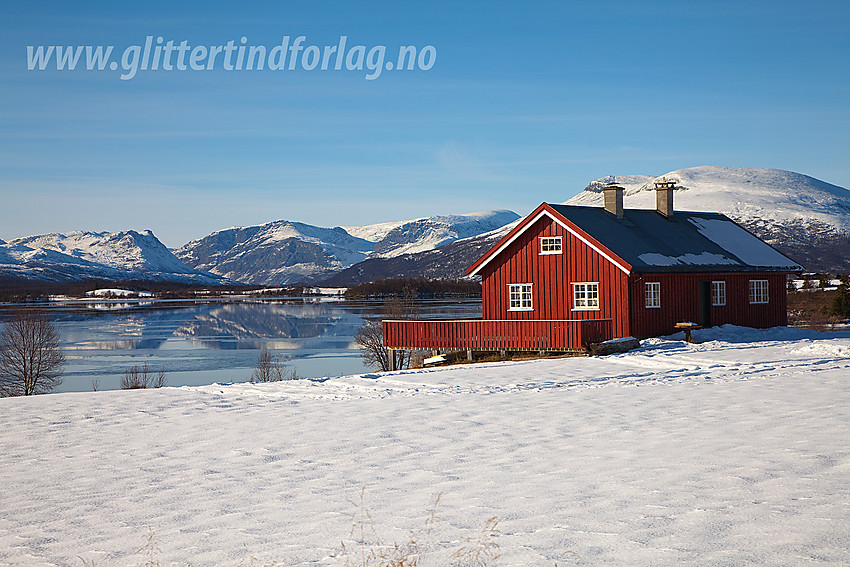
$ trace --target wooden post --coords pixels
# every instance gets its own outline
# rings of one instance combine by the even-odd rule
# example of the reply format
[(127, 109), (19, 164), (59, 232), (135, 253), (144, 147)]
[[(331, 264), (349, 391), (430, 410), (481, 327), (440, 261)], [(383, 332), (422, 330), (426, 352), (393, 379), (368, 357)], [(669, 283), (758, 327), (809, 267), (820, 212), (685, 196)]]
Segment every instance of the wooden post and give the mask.
[(396, 370), (395, 366), (395, 362), (394, 349), (389, 348), (387, 349), (388, 353), (388, 371), (392, 371)]
[(469, 361), (473, 361), (473, 350), (471, 349), (467, 349), (467, 360)]

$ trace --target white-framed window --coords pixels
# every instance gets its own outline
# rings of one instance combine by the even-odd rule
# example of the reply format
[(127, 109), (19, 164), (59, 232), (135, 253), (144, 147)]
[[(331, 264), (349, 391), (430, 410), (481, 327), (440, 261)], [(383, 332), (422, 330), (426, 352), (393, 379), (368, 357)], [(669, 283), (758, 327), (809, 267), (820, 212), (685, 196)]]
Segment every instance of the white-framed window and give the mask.
[(722, 280), (711, 282), (711, 306), (726, 306), (726, 282)]
[(661, 303), (660, 295), (661, 287), (660, 282), (645, 282), (645, 308), (661, 308)]
[(598, 282), (582, 282), (580, 283), (573, 283), (573, 310), (599, 310), (599, 301)]
[(768, 287), (768, 280), (749, 280), (749, 303), (754, 304), (765, 304), (769, 302)]
[(559, 236), (555, 237), (540, 237), (540, 255), (558, 254), (562, 254), (562, 237)]
[(532, 284), (508, 284), (509, 302), (509, 311), (526, 311), (533, 310), (532, 293)]

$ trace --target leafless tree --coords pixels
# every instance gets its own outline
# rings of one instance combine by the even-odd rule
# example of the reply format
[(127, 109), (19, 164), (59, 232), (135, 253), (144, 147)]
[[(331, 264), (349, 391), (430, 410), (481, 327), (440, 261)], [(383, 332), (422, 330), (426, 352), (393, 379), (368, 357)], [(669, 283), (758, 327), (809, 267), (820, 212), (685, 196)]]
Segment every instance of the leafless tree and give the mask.
[(137, 389), (160, 388), (166, 385), (167, 381), (165, 375), (165, 371), (161, 370), (155, 374), (149, 369), (147, 361), (141, 366), (136, 365), (125, 371), (124, 376), (121, 381), (121, 389)]
[(20, 309), (6, 325), (0, 337), (0, 396), (11, 396), (32, 395), (50, 392), (62, 383), (61, 375), (65, 359), (60, 348), (60, 337), (58, 331), (48, 317), (41, 311), (29, 309)]
[(271, 354), (266, 348), (262, 348), (260, 354), (257, 365), (249, 381), (253, 383), (256, 382), (271, 382), (280, 381), (286, 379), (296, 379), (295, 369), (288, 373), (284, 364), (280, 362), (277, 356)]
[[(409, 367), (412, 353), (410, 351), (394, 349), (392, 351), (383, 345), (382, 324), (381, 319), (366, 319), (354, 337), (361, 351), (361, 355), (366, 365), (375, 367), (387, 372), (390, 368), (401, 369)], [(406, 319), (411, 318), (417, 313), (412, 293), (406, 293), (402, 298), (395, 297), (385, 300), (383, 309), (385, 318), (390, 319)], [(394, 358), (391, 364), (391, 354)]]
[[(382, 321), (379, 319), (366, 319), (358, 330), (354, 337), (355, 342), (357, 343), (361, 351), (361, 355), (366, 365), (378, 368), (382, 371), (386, 371), (391, 368), (390, 359), (390, 350), (383, 345), (382, 328)], [(404, 361), (398, 359), (404, 355), (404, 351), (392, 351), (394, 356), (398, 353), (400, 356), (396, 358), (397, 365), (396, 368), (403, 368)]]

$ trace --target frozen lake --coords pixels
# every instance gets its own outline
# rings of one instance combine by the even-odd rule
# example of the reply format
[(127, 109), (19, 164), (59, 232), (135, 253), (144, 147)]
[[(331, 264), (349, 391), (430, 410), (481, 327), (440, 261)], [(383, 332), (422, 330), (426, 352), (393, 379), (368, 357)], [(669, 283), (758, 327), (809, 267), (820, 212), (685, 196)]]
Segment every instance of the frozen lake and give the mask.
[[(60, 332), (66, 361), (62, 384), (56, 391), (91, 391), (95, 380), (101, 390), (118, 389), (125, 371), (133, 366), (147, 363), (152, 372), (165, 371), (168, 386), (175, 386), (247, 381), (255, 368), (261, 347), (265, 347), (303, 378), (313, 378), (361, 373), (373, 369), (364, 366), (353, 336), (365, 318), (377, 316), (383, 311), (380, 301), (346, 301), (333, 298), (300, 298), (252, 299), (217, 301), (70, 301), (53, 303), (45, 307)], [(464, 318), (480, 316), (480, 299), (419, 301), (420, 317)], [(5, 322), (14, 308), (0, 305), (0, 321)]]

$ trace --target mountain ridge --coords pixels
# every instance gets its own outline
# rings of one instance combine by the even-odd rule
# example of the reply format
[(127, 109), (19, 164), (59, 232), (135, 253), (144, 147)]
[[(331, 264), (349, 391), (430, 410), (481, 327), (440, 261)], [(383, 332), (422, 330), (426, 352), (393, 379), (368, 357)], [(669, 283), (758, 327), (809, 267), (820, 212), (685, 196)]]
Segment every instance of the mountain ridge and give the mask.
[[(31, 236), (0, 242), (0, 276), (21, 277), (45, 281), (78, 281), (84, 279), (181, 281), (208, 284), (240, 282), (255, 285), (283, 285), (299, 283), (343, 286), (393, 277), (466, 278), (465, 269), (510, 230), (520, 216), (512, 211), (495, 210), (455, 215), (443, 215), (368, 225), (325, 228), (287, 220), (219, 230), (170, 252), (150, 231), (93, 232), (79, 231)], [(811, 271), (850, 272), (850, 190), (798, 173), (784, 170), (712, 166), (701, 166), (671, 171), (662, 175), (611, 175), (592, 180), (583, 191), (562, 203), (570, 205), (602, 206), (601, 187), (613, 182), (623, 186), (626, 208), (655, 208), (654, 182), (664, 178), (676, 182), (673, 207), (678, 210), (715, 211), (723, 213)]]
[[(678, 186), (674, 193), (674, 208), (678, 210), (711, 211), (725, 214), (809, 270), (831, 272), (850, 272), (850, 191), (806, 175), (784, 170), (711, 166), (700, 166), (672, 171), (662, 175), (609, 175), (591, 181), (582, 192), (567, 200), (562, 204), (585, 206), (603, 206), (602, 187), (614, 182), (624, 188), (624, 205), (628, 208), (655, 209), (654, 182), (663, 178), (676, 181)], [(454, 242), (434, 252), (401, 256), (391, 259), (368, 259), (336, 274), (325, 282), (329, 285), (342, 286), (368, 282), (373, 279), (407, 277), (466, 278), (465, 269), (505, 234), (506, 230)], [(818, 205), (812, 210), (805, 205), (810, 202)], [(770, 196), (776, 191), (781, 198)]]
[(189, 268), (173, 255), (150, 230), (136, 231), (131, 230), (115, 232), (72, 231), (65, 233), (50, 233), (19, 238), (0, 244), (0, 277), (20, 277), (43, 281), (77, 281), (85, 279), (122, 280), (148, 280), (208, 284), (231, 283), (218, 276)]
[(601, 186), (613, 182), (624, 187), (624, 207), (655, 209), (654, 182), (664, 179), (675, 182), (674, 209), (681, 210), (721, 212), (783, 253), (801, 263), (807, 270), (834, 272), (850, 271), (850, 190), (834, 185), (804, 174), (778, 169), (713, 166), (700, 166), (672, 171), (659, 176), (608, 176), (590, 182), (584, 191), (564, 202), (569, 205), (602, 206)]
[(325, 228), (284, 220), (248, 227), (237, 227), (215, 232), (205, 237), (186, 244), (175, 252), (176, 256), (193, 268), (207, 270), (228, 278), (255, 285), (283, 285), (295, 283), (313, 283), (327, 278), (369, 258), (390, 258), (408, 253), (430, 251), (465, 237), (474, 236), (500, 227), (520, 217), (515, 212), (503, 210), (497, 210), (455, 215), (445, 215), (361, 226)]
[[(624, 205), (630, 208), (655, 208), (654, 182), (665, 178), (676, 183), (673, 206), (680, 210), (708, 210), (705, 205), (714, 204), (716, 210), (736, 220), (748, 221), (765, 217), (784, 222), (821, 223), (834, 227), (838, 231), (850, 231), (850, 190), (799, 173), (777, 169), (716, 166), (700, 166), (676, 170), (657, 176), (610, 176), (591, 181), (583, 191), (562, 204), (602, 206), (601, 188), (610, 179), (624, 187)], [(627, 177), (634, 182), (620, 180)]]

